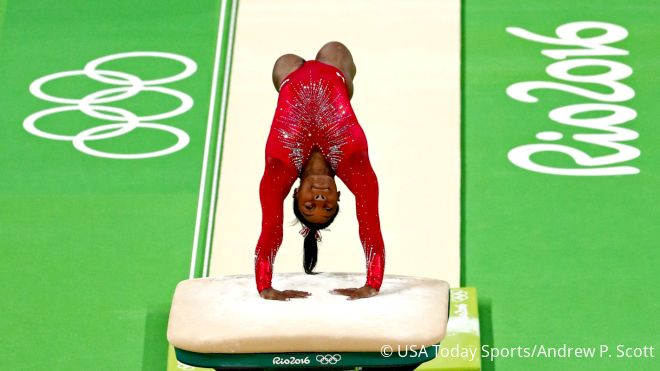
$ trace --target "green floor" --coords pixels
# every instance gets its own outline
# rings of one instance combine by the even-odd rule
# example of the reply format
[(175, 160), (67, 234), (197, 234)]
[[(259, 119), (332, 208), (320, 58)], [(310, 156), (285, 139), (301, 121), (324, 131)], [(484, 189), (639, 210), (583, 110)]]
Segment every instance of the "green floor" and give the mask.
[[(2, 299), (0, 303), (0, 370), (162, 370), (166, 368), (167, 343), (165, 334), (171, 296), (176, 282), (189, 277), (203, 164), (206, 160), (206, 171), (212, 171), (217, 131), (209, 132), (209, 152), (205, 151), (221, 1), (196, 1), (194, 7), (183, 1), (138, 2), (134, 1), (16, 1), (0, 1), (0, 106), (0, 227)], [(197, 71), (186, 79), (158, 85), (189, 95), (195, 103), (191, 109), (174, 117), (157, 120), (141, 120), (180, 129), (189, 135), (190, 144), (172, 154), (144, 159), (121, 160), (88, 155), (75, 148), (71, 141), (52, 140), (27, 133), (22, 124), (25, 118), (40, 110), (67, 105), (38, 99), (27, 89), (35, 79), (58, 72), (80, 70), (89, 62), (103, 56), (136, 51), (170, 52), (196, 62)], [(176, 144), (176, 137), (164, 130), (138, 128), (127, 134), (84, 142), (91, 148), (113, 154), (138, 154), (166, 149)], [(127, 72), (145, 81), (176, 75), (184, 70), (182, 63), (165, 58), (143, 57), (108, 61), (96, 69), (111, 71), (105, 78), (125, 81)], [(84, 115), (79, 109), (48, 114), (35, 123), (44, 132), (73, 137), (86, 128), (114, 123)], [(176, 97), (156, 91), (146, 90), (125, 100), (97, 104), (122, 108), (144, 117), (171, 111), (180, 104)], [(100, 90), (119, 87), (79, 75), (61, 77), (43, 85), (43, 91), (52, 96), (77, 99)], [(205, 221), (209, 201), (205, 198), (201, 212), (199, 258), (203, 258)], [(217, 117), (220, 91), (218, 87), (212, 117)], [(95, 114), (118, 115), (102, 108)], [(217, 66), (222, 78), (223, 65)]]
[[(658, 277), (660, 237), (659, 230), (660, 151), (658, 146), (660, 135), (658, 95), (660, 56), (660, 4), (656, 1), (521, 1), (466, 1), (464, 11), (464, 153), (464, 283), (479, 288), (482, 341), (489, 346), (499, 347), (568, 346), (579, 347), (607, 345), (611, 351), (595, 359), (563, 358), (503, 358), (483, 361), (485, 370), (648, 370), (660, 368), (658, 358), (617, 358), (616, 346), (658, 346), (660, 330), (658, 299), (660, 292)], [(621, 81), (635, 90), (636, 96), (632, 100), (612, 103), (635, 109), (639, 117), (620, 126), (639, 132), (639, 138), (626, 143), (642, 151), (637, 159), (620, 164), (639, 168), (639, 174), (620, 176), (564, 176), (544, 174), (519, 168), (507, 160), (507, 153), (515, 147), (540, 142), (534, 135), (544, 131), (562, 132), (565, 138), (558, 143), (585, 151), (592, 156), (602, 156), (616, 151), (574, 141), (569, 135), (579, 133), (600, 133), (596, 130), (558, 124), (547, 117), (550, 110), (567, 105), (598, 101), (555, 90), (532, 90), (539, 99), (538, 103), (524, 103), (510, 98), (506, 92), (507, 86), (524, 81), (561, 81), (545, 73), (546, 67), (556, 61), (541, 54), (544, 49), (576, 48), (549, 45), (522, 39), (506, 32), (506, 27), (521, 27), (538, 34), (556, 37), (554, 30), (563, 24), (577, 21), (598, 21), (616, 24), (629, 30), (628, 38), (612, 45), (630, 51), (628, 56), (590, 57), (620, 62), (632, 67), (633, 75)], [(540, 154), (532, 159), (541, 164), (557, 167), (577, 167), (568, 156), (559, 154)], [(599, 74), (608, 69), (583, 67), (572, 72), (576, 74)], [(569, 83), (606, 94), (612, 91), (594, 84)], [(602, 32), (591, 30), (579, 34), (585, 37), (595, 36)], [(584, 113), (577, 118), (594, 117)], [(595, 117), (611, 114), (603, 111)]]
[[(0, 206), (1, 290), (0, 311), (0, 370), (164, 370), (167, 361), (166, 324), (172, 290), (177, 282), (189, 276), (194, 241), (199, 249), (191, 271), (201, 273), (218, 125), (215, 118), (208, 133), (208, 116), (218, 118), (229, 23), (227, 13), (220, 29), (221, 6), (232, 7), (217, 0), (146, 2), (0, 0)], [(485, 370), (651, 370), (659, 367), (657, 358), (617, 358), (616, 346), (658, 346), (660, 285), (656, 274), (660, 263), (658, 236), (660, 173), (658, 84), (660, 60), (660, 5), (657, 1), (465, 0), (463, 11), (463, 284), (479, 289), (482, 341), (486, 347), (609, 347), (610, 352), (594, 358), (512, 357), (481, 360)], [(35, 136), (24, 129), (22, 121), (38, 111), (67, 105), (37, 98), (28, 90), (32, 81), (57, 72), (82, 70), (88, 62), (107, 55), (137, 51), (168, 52), (194, 60), (197, 72), (181, 80), (160, 85), (192, 97), (193, 108), (174, 117), (151, 121), (184, 131), (191, 141), (183, 148), (165, 156), (121, 161), (83, 153), (70, 141)], [(577, 148), (596, 158), (615, 151), (569, 139), (574, 134), (592, 134), (600, 131), (558, 124), (548, 118), (549, 111), (566, 105), (603, 102), (556, 90), (533, 90), (540, 102), (522, 103), (506, 94), (509, 85), (527, 81), (556, 81), (545, 72), (555, 60), (541, 54), (544, 49), (567, 48), (530, 41), (505, 32), (509, 26), (552, 37), (557, 26), (576, 21), (603, 21), (624, 27), (630, 35), (612, 46), (627, 50), (629, 55), (590, 57), (626, 64), (634, 74), (620, 81), (634, 90), (636, 97), (614, 104), (636, 110), (638, 117), (619, 126), (638, 132), (639, 138), (624, 143), (641, 151), (639, 158), (617, 165), (639, 168), (639, 174), (620, 176), (558, 176), (524, 170), (508, 160), (507, 153), (518, 146), (542, 142), (534, 136), (541, 132), (561, 132), (565, 138), (555, 143)], [(173, 134), (144, 127), (113, 137), (115, 129), (94, 133), (108, 138), (83, 142), (93, 149), (117, 155), (158, 151), (176, 144)], [(149, 81), (182, 72), (182, 64), (168, 59), (128, 58), (104, 63), (105, 79), (131, 79), (127, 73)], [(75, 109), (43, 116), (35, 126), (58, 136), (73, 136), (88, 128), (114, 122), (90, 117)], [(118, 88), (78, 74), (44, 83), (43, 91), (53, 96), (76, 100), (103, 89)], [(142, 117), (176, 109), (178, 99), (148, 90), (128, 99), (98, 105), (120, 107)], [(579, 167), (566, 155), (545, 153), (532, 158), (538, 163), (559, 168)], [(612, 91), (596, 84), (568, 83), (606, 95)], [(582, 66), (575, 74), (602, 74), (607, 68)], [(116, 115), (124, 111), (97, 108), (95, 115)], [(580, 34), (583, 38), (599, 35), (592, 30)], [(216, 58), (218, 32), (222, 46)], [(581, 119), (606, 115), (582, 114)], [(111, 94), (94, 98), (114, 100)]]

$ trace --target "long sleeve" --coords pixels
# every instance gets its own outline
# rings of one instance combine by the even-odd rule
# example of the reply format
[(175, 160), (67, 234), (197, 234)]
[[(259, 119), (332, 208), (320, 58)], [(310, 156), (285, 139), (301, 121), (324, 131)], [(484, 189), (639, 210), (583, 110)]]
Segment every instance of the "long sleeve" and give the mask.
[(385, 257), (384, 244), (380, 227), (378, 204), (378, 197), (379, 191), (377, 178), (371, 166), (366, 149), (351, 155), (342, 162), (337, 170), (337, 174), (355, 196), (357, 217), (359, 225), (359, 234), (366, 259), (367, 277), (366, 284), (378, 290), (381, 286), (384, 273)]
[(294, 168), (274, 158), (267, 158), (265, 170), (260, 185), (260, 197), (262, 212), (262, 230), (255, 251), (255, 276), (258, 293), (271, 287), (274, 260), (283, 238), (283, 202), (297, 177), (297, 173)]

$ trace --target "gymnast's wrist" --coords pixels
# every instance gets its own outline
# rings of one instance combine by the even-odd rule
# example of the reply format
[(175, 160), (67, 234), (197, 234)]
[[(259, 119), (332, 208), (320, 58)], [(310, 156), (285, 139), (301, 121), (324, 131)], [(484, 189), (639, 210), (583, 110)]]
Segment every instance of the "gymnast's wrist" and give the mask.
[(380, 286), (377, 287), (372, 284), (367, 283), (363, 286), (368, 287), (376, 291), (376, 293), (378, 293), (380, 288)]

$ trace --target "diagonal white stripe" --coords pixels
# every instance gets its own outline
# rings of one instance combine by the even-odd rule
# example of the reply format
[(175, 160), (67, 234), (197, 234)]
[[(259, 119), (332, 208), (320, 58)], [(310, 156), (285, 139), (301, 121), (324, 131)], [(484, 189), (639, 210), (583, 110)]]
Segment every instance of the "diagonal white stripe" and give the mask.
[(202, 277), (207, 277), (209, 272), (209, 264), (212, 242), (212, 235), (214, 223), (216, 200), (218, 185), (220, 159), (220, 155), (222, 150), (224, 128), (226, 120), (226, 114), (229, 91), (229, 86), (232, 56), (233, 52), (233, 43), (236, 17), (238, 0), (233, 0), (229, 28), (227, 51), (225, 58), (225, 66), (221, 99), (218, 134), (215, 157), (212, 186), (207, 229), (207, 234), (205, 244), (205, 251)]
[(206, 179), (206, 175), (208, 164), (209, 149), (213, 122), (215, 115), (215, 108), (217, 89), (217, 81), (219, 73), (219, 69), (222, 41), (224, 37), (224, 24), (226, 16), (226, 0), (222, 0), (220, 11), (213, 72), (208, 116), (203, 159), (198, 201), (191, 260), (189, 278), (194, 278), (197, 259), (203, 205)]

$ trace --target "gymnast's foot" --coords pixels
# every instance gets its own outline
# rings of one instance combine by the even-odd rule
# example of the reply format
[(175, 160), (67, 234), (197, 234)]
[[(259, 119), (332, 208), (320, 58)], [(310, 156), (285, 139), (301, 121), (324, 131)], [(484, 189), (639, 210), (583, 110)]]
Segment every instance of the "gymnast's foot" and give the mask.
[(306, 298), (311, 295), (309, 292), (300, 291), (296, 290), (287, 290), (281, 291), (273, 288), (269, 288), (261, 291), (260, 296), (265, 299), (272, 300), (288, 301), (292, 298)]
[(377, 295), (378, 291), (370, 286), (366, 285), (359, 288), (343, 288), (337, 289), (330, 291), (331, 294), (348, 296), (347, 300), (354, 300), (358, 299), (371, 297)]

